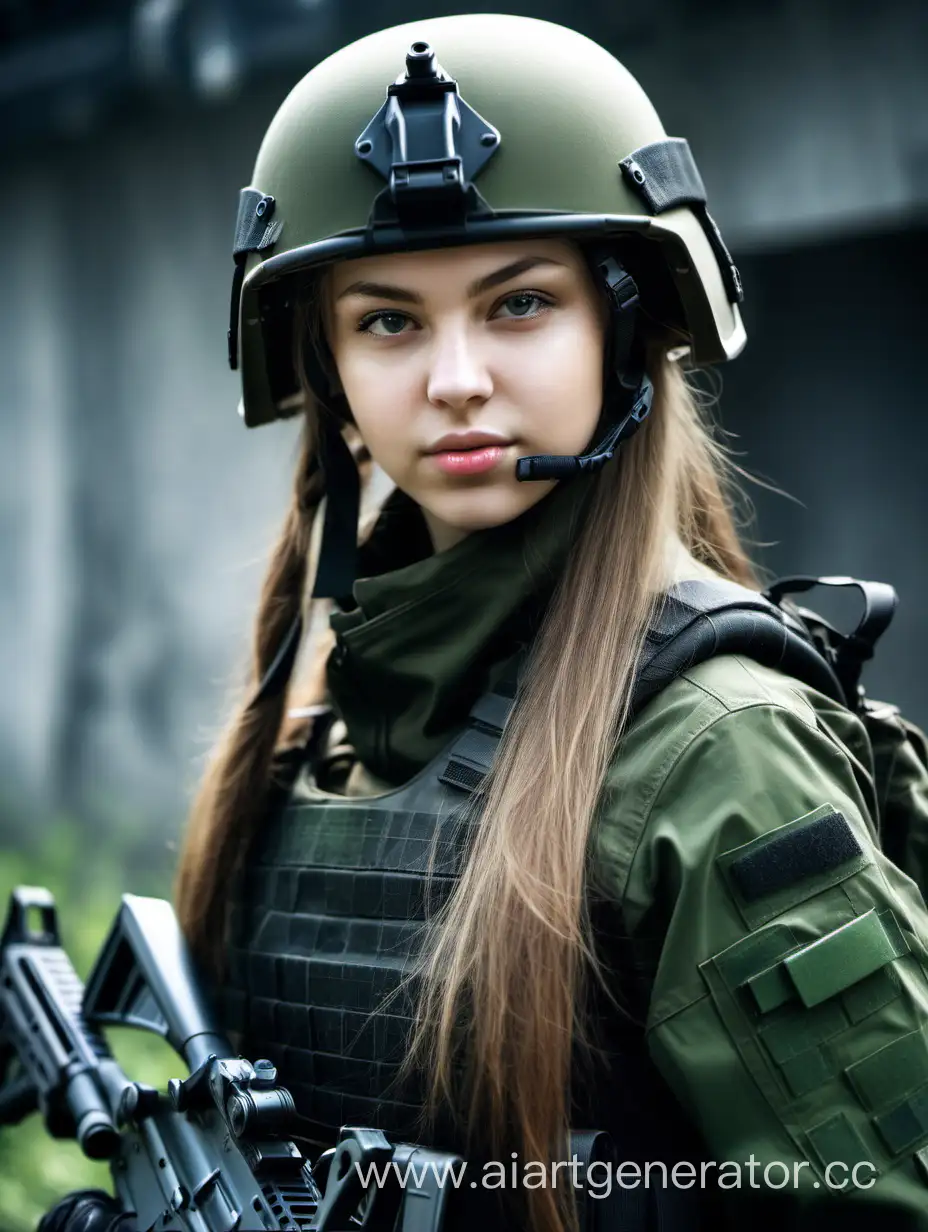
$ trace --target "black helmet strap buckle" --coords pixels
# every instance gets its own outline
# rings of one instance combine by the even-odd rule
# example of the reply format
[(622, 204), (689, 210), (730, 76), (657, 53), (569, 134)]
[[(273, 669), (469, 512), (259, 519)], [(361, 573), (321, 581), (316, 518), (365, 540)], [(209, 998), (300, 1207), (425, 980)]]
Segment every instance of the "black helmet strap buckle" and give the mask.
[(414, 42), (406, 56), (406, 73), (388, 87), (386, 100), (353, 145), (357, 156), (387, 181), (387, 187), (376, 199), (372, 217), (379, 222), (392, 222), (409, 227), (462, 222), (471, 213), (485, 207), (471, 182), (500, 146), (501, 135), (461, 98), (456, 81), (441, 68), (429, 43)]
[(592, 270), (604, 288), (608, 299), (611, 331), (608, 341), (605, 362), (606, 385), (615, 380), (625, 388), (635, 391), (640, 384), (640, 373), (636, 371), (641, 365), (633, 361), (633, 350), (640, 297), (637, 284), (611, 250), (594, 250), (588, 255)]

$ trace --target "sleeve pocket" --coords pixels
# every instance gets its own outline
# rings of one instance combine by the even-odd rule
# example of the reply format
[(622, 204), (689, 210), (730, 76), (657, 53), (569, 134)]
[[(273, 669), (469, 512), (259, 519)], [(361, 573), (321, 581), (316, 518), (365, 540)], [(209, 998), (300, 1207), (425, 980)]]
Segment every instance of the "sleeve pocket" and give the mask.
[(928, 979), (893, 911), (871, 891), (869, 909), (858, 914), (840, 885), (821, 891), (799, 911), (786, 912), (786, 918), (767, 923), (699, 966), (725, 1030), (783, 1127), (815, 1169), (821, 1172), (831, 1159), (867, 1159), (876, 1176), (925, 1151), (928, 1140)]

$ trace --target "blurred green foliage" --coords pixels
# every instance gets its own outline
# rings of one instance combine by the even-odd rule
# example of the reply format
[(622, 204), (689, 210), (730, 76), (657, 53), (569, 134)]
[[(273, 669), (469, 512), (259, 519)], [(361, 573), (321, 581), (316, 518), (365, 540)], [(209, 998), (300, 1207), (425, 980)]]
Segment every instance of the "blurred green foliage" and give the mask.
[[(166, 845), (153, 853), (150, 826), (107, 826), (104, 832), (72, 819), (44, 819), (16, 829), (15, 850), (8, 816), (0, 849), (0, 908), (5, 919), (10, 889), (19, 884), (45, 886), (55, 895), (61, 940), (81, 979), (86, 979), (112, 923), (124, 892), (170, 898), (172, 854)], [(16, 1126), (0, 1128), (0, 1232), (33, 1232), (41, 1216), (61, 1197), (76, 1188), (99, 1187), (112, 1192), (108, 1166), (86, 1160), (75, 1143), (50, 1139), (38, 1113)], [(131, 1077), (163, 1089), (169, 1077), (185, 1075), (185, 1065), (161, 1038), (139, 1030), (108, 1030), (107, 1039), (120, 1064)]]

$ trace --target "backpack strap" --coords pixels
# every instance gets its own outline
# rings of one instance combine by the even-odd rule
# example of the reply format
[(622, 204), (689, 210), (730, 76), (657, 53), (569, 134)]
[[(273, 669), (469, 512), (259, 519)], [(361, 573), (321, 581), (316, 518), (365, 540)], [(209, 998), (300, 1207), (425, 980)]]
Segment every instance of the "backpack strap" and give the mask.
[(741, 654), (797, 678), (840, 703), (847, 704), (845, 691), (837, 674), (800, 619), (757, 592), (728, 581), (687, 580), (671, 588), (645, 640), (632, 697), (630, 716), (634, 717), (658, 693), (687, 669), (719, 654)]

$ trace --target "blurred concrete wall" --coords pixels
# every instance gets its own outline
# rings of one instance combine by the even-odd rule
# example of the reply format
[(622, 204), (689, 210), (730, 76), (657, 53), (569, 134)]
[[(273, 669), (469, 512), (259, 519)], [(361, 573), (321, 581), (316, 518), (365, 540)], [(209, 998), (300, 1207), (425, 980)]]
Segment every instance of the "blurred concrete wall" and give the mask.
[[(291, 424), (247, 434), (236, 412), (238, 379), (227, 370), (224, 353), (231, 265), (230, 238), (236, 200), (270, 104), (257, 122), (248, 115), (195, 114), (182, 126), (133, 127), (75, 145), (47, 150), (16, 168), (15, 191), (4, 195), (6, 235), (20, 235), (7, 254), (0, 340), (0, 510), (0, 669), (6, 684), (0, 712), (0, 750), (5, 784), (89, 807), (103, 807), (105, 798), (136, 800), (141, 814), (177, 811), (212, 735), (247, 649), (247, 616), (261, 577), (262, 561), (287, 499), (296, 432)], [(79, 731), (64, 718), (82, 714)]]
[(928, 206), (928, 6), (920, 0), (893, 0), (877, 5), (861, 0), (773, 0), (761, 4), (734, 0), (705, 4), (678, 0), (658, 15), (657, 36), (628, 59), (652, 95), (669, 130), (688, 136), (707, 183), (712, 208), (731, 243), (743, 251), (795, 239), (904, 223), (925, 216)]
[[(178, 819), (245, 657), (250, 619), (267, 549), (287, 500), (295, 438), (292, 424), (246, 433), (236, 415), (237, 380), (225, 367), (231, 235), (239, 188), (248, 181), (260, 136), (289, 83), (280, 80), (219, 107), (133, 115), (70, 143), (50, 142), (8, 162), (0, 208), (5, 247), (0, 323), (0, 768), (6, 798), (57, 800), (86, 813), (129, 805), (142, 819)], [(918, 574), (925, 509), (920, 461), (925, 446), (917, 354), (924, 300), (928, 146), (926, 6), (901, 0), (877, 8), (857, 1), (699, 6), (669, 0), (637, 25), (608, 6), (578, 15), (579, 27), (613, 47), (650, 91), (670, 131), (690, 138), (723, 233), (745, 262), (751, 346), (729, 380), (724, 419), (755, 448), (748, 463), (814, 502), (816, 517), (799, 521), (784, 502), (762, 502), (762, 538), (781, 538), (776, 566), (908, 576), (912, 586), (906, 635), (917, 637), (926, 583)], [(898, 642), (889, 679), (922, 722), (928, 722), (928, 685), (910, 671), (912, 644)], [(571, 11), (548, 4), (543, 14), (571, 23)]]
[[(928, 483), (928, 418), (925, 411), (924, 343), (926, 291), (928, 284), (928, 226), (885, 235), (852, 238), (744, 256), (740, 263), (746, 289), (745, 317), (750, 342), (741, 358), (721, 371), (723, 419), (740, 464), (788, 492), (789, 499), (749, 484), (759, 517), (754, 536), (768, 545), (755, 554), (774, 574), (850, 575), (893, 583), (901, 600), (895, 616), (863, 678), (869, 695), (897, 702), (912, 719), (928, 729)], [(807, 602), (846, 623), (861, 614), (860, 601), (832, 602), (820, 590)]]

